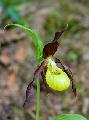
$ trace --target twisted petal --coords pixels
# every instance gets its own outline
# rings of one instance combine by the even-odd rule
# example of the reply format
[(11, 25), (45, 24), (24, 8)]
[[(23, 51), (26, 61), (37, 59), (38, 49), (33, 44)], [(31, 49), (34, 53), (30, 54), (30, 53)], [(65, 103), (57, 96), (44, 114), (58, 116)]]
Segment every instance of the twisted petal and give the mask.
[(56, 58), (55, 57), (55, 61), (59, 67), (60, 64), (62, 67), (62, 68), (66, 74), (67, 74), (71, 81), (72, 85), (72, 89), (75, 96), (76, 96), (76, 87), (74, 82), (72, 73), (70, 69), (58, 59)]
[(25, 106), (25, 105), (29, 98), (31, 98), (33, 93), (33, 83), (36, 77), (40, 77), (41, 72), (42, 72), (45, 67), (45, 62), (43, 61), (39, 67), (38, 70), (37, 68), (34, 74), (33, 79), (29, 84), (26, 91), (26, 99), (23, 106)]

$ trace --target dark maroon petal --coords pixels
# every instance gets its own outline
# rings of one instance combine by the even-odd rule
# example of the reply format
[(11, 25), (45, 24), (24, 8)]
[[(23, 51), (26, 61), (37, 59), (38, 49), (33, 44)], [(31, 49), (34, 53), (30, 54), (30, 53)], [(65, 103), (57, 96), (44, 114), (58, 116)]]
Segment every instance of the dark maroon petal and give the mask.
[(61, 36), (64, 31), (63, 29), (62, 31), (58, 32), (55, 33), (55, 36), (53, 41), (51, 42), (56, 42)]
[(55, 43), (49, 43), (46, 45), (45, 46), (43, 49), (43, 58), (45, 58), (45, 59), (50, 56), (53, 56), (57, 50), (58, 46), (58, 42), (53, 42)]
[(23, 106), (25, 106), (26, 102), (32, 97), (33, 93), (33, 83), (35, 79), (35, 74), (33, 78), (33, 79), (28, 85), (26, 91), (26, 99)]
[(57, 49), (59, 45), (58, 40), (64, 31), (63, 29), (61, 32), (56, 32), (54, 38), (52, 42), (47, 44), (47, 45), (44, 46), (43, 51), (43, 58), (45, 58), (45, 59), (50, 56), (53, 56), (57, 50)]
[(29, 100), (30, 100), (33, 94), (33, 86), (34, 78), (33, 81), (30, 82), (27, 88), (26, 93), (26, 97), (25, 101), (23, 105), (24, 108), (25, 106), (28, 101)]
[(61, 61), (59, 59), (55, 58), (55, 62), (57, 66), (58, 67), (62, 69), (63, 69), (63, 65)]
[(76, 87), (74, 83), (73, 76), (73, 75), (70, 69), (58, 59), (56, 58), (55, 57), (55, 61), (58, 66), (59, 64), (58, 68), (59, 67), (61, 66), (64, 72), (67, 74), (70, 79), (72, 83), (72, 89), (75, 96), (76, 96), (77, 92), (76, 94)]
[(34, 71), (34, 75), (33, 79), (29, 84), (26, 91), (26, 99), (23, 106), (25, 106), (26, 102), (32, 97), (33, 93), (33, 83), (36, 77), (40, 77), (41, 72), (44, 70), (45, 66), (45, 61), (43, 61), (39, 67), (38, 66), (38, 70), (37, 68), (35, 72)]
[(72, 82), (72, 89), (75, 96), (77, 95), (76, 88), (76, 87), (73, 81)]
[(46, 65), (45, 61), (43, 61), (39, 67), (38, 67), (34, 73), (34, 76), (39, 77), (41, 73), (44, 69)]

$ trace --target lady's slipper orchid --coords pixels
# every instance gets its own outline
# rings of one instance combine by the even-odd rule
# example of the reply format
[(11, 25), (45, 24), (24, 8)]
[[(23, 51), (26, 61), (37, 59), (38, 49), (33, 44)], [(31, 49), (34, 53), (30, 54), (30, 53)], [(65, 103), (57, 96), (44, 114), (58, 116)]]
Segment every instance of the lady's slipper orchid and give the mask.
[(33, 83), (36, 77), (39, 77), (45, 88), (46, 91), (47, 89), (47, 92), (55, 90), (56, 91), (61, 91), (66, 90), (70, 85), (70, 81), (72, 84), (72, 89), (74, 93), (75, 97), (76, 95), (76, 89), (75, 85), (73, 81), (73, 77), (72, 73), (69, 68), (62, 63), (59, 59), (53, 57), (53, 56), (57, 50), (57, 49), (59, 45), (58, 40), (64, 31), (64, 30), (60, 32), (56, 32), (55, 35), (55, 36), (52, 42), (47, 44), (47, 45), (44, 46), (43, 51), (43, 60), (41, 64), (35, 72), (34, 75), (33, 79), (29, 84), (26, 91), (26, 100), (31, 97), (32, 93), (33, 85)]
[(47, 69), (45, 77), (47, 83), (49, 87), (53, 89), (58, 91), (62, 91), (66, 89), (70, 86), (70, 78), (68, 76), (61, 68), (57, 67), (56, 63), (52, 60), (51, 60), (50, 56), (47, 60), (48, 64), (47, 65)]

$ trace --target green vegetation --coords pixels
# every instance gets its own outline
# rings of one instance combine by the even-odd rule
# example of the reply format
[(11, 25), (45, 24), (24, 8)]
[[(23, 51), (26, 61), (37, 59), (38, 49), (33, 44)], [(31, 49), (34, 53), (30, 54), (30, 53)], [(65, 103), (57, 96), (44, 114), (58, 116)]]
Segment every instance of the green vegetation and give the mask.
[[(0, 0), (0, 27), (3, 28), (3, 26), (7, 25), (6, 28), (10, 28), (11, 29), (7, 29), (6, 33), (4, 36), (1, 32), (0, 35), (0, 41), (5, 40), (7, 45), (7, 43), (9, 40), (9, 32), (13, 33), (12, 34), (11, 37), (12, 39), (9, 47), (5, 47), (7, 54), (12, 48), (10, 50), (10, 46), (14, 49), (18, 48), (18, 52), (19, 51), (19, 47), (22, 42), (24, 42), (22, 48), (23, 46), (27, 47), (26, 56), (27, 58), (21, 63), (21, 70), (17, 71), (17, 77), (19, 77), (21, 73), (22, 75), (21, 81), (22, 80), (24, 85), (31, 80), (32, 75), (30, 72), (33, 67), (34, 63), (35, 65), (34, 67), (39, 65), (42, 59), (42, 51), (44, 46), (43, 45), (42, 41), (44, 42), (44, 44), (51, 41), (52, 39), (51, 40), (52, 34), (53, 36), (56, 31), (59, 31), (65, 28), (68, 23), (68, 27), (60, 41), (59, 52), (56, 53), (57, 57), (64, 60), (65, 64), (67, 64), (73, 69), (74, 75), (74, 81), (76, 81), (77, 95), (78, 99), (74, 105), (76, 105), (75, 107), (71, 107), (70, 103), (69, 103), (71, 100), (72, 94), (71, 94), (67, 92), (61, 92), (55, 97), (54, 101), (56, 101), (56, 99), (60, 99), (60, 100), (59, 104), (57, 102), (52, 108), (51, 104), (52, 95), (48, 101), (45, 97), (45, 96), (41, 99), (46, 101), (51, 103), (48, 106), (45, 105), (41, 106), (40, 103), (40, 87), (39, 80), (37, 80), (37, 84), (35, 83), (33, 84), (37, 85), (37, 101), (36, 99), (37, 105), (36, 104), (37, 110), (37, 112), (33, 109), (33, 114), (35, 114), (36, 112), (36, 120), (39, 120), (41, 116), (42, 116), (44, 120), (44, 115), (47, 114), (47, 120), (55, 120), (52, 118), (58, 114), (62, 113), (63, 115), (59, 115), (54, 119), (57, 120), (84, 120), (89, 119), (89, 117), (87, 107), (85, 113), (83, 111), (84, 103), (84, 99), (89, 98), (88, 75), (89, 68), (88, 65), (88, 60), (83, 59), (85, 54), (85, 52), (88, 56), (89, 40), (89, 19), (88, 21), (89, 15), (89, 0), (57, 0), (57, 4), (54, 0), (43, 1), (39, 0), (35, 1), (31, 0)], [(18, 107), (19, 103), (18, 104), (16, 100), (16, 106), (13, 106), (13, 110), (17, 116), (24, 116), (26, 120), (33, 120), (28, 112), (23, 111), (23, 109)], [(20, 30), (12, 30), (12, 28), (16, 28), (14, 27), (20, 28), (25, 32), (26, 32), (31, 39), (32, 43), (26, 40), (26, 36), (24, 37), (23, 38), (24, 34)], [(13, 62), (14, 58), (13, 59), (14, 53), (13, 55), (9, 55), (13, 58), (10, 58), (8, 54), (6, 57), (10, 59), (11, 63), (11, 70), (12, 68), (14, 63), (16, 66), (20, 66), (19, 64)], [(13, 43), (14, 35), (13, 31), (17, 32), (16, 37), (19, 40)], [(4, 58), (4, 49), (0, 48), (0, 57)], [(44, 106), (46, 107), (45, 112), (42, 108), (42, 114), (38, 114), (40, 113), (40, 107), (44, 108)], [(71, 108), (73, 113), (79, 113), (82, 115), (71, 114), (63, 114), (65, 113), (71, 113)], [(31, 47), (35, 46), (35, 48), (33, 52), (31, 50), (29, 43), (31, 43)], [(22, 38), (18, 37), (18, 31), (20, 31), (22, 35)], [(32, 61), (33, 57), (31, 56), (36, 56), (36, 58), (37, 62)], [(35, 32), (36, 28), (35, 25), (37, 25), (37, 31), (39, 31), (40, 36), (39, 36), (37, 32)], [(58, 106), (61, 110), (57, 111), (54, 109), (57, 109), (57, 103), (59, 106)], [(0, 71), (4, 71), (1, 66), (0, 67)], [(34, 32), (32, 29), (29, 29), (29, 27), (34, 28)], [(35, 50), (37, 55), (33, 55)], [(41, 21), (43, 16), (44, 20), (40, 22), (37, 21)], [(9, 72), (8, 68), (5, 72)], [(48, 114), (46, 110), (47, 109), (49, 110)], [(82, 117), (81, 115), (85, 116), (86, 118)], [(40, 35), (41, 36), (43, 40), (42, 39), (41, 41)], [(29, 62), (31, 59), (31, 65)], [(1, 90), (4, 87), (0, 87)], [(14, 101), (10, 101), (11, 104)], [(26, 63), (26, 68), (24, 67), (25, 65)], [(61, 104), (61, 100), (62, 102), (64, 104)], [(7, 40), (4, 39), (7, 37)], [(24, 94), (22, 94), (23, 98)], [(25, 15), (23, 14), (26, 13)], [(7, 24), (12, 24), (10, 25)], [(20, 57), (20, 52), (19, 55)]]
[[(21, 15), (17, 8), (18, 6), (19, 8), (22, 4), (20, 2), (16, 1), (15, 2), (12, 0), (0, 0), (0, 5), (2, 9), (3, 14), (2, 19), (2, 24), (13, 23), (18, 23), (23, 25), (28, 26), (29, 22), (28, 23), (28, 19), (27, 19)], [(23, 3), (24, 5), (24, 2)]]
[(80, 115), (76, 114), (66, 114), (58, 116), (54, 119), (57, 120), (88, 120), (86, 118)]
[[(42, 47), (43, 49), (42, 45), (43, 45), (40, 39), (38, 38), (40, 38), (37, 34), (37, 33), (30, 29), (18, 24), (13, 24), (11, 25), (7, 25), (5, 28), (5, 29), (9, 26), (11, 26), (18, 27), (22, 29), (27, 33), (28, 33), (29, 36), (32, 37), (33, 42), (37, 50), (37, 58), (40, 62), (42, 58)], [(76, 114), (65, 114), (63, 115), (62, 115), (55, 117), (55, 120), (77, 120), (75, 119), (80, 120), (87, 120), (87, 119), (80, 115)], [(36, 120), (39, 120), (40, 118), (40, 82), (38, 78), (37, 79), (37, 103), (36, 116)], [(74, 60), (76, 59), (76, 55), (73, 53), (71, 53), (70, 56), (71, 59)], [(14, 108), (16, 112), (20, 113), (21, 115), (22, 113), (22, 111), (18, 110), (20, 109)]]
[[(75, 34), (76, 35), (77, 34), (78, 36), (78, 33), (83, 32), (83, 31), (88, 29), (88, 26), (83, 24), (82, 23), (75, 15), (73, 16), (72, 14), (72, 17), (69, 13), (68, 17), (66, 14), (65, 16), (63, 15), (62, 14), (65, 14), (61, 11), (62, 12), (58, 11), (60, 12), (55, 12), (51, 14), (48, 16), (44, 25), (45, 32), (46, 36), (49, 36), (54, 33), (54, 32), (59, 30), (59, 28), (62, 29), (68, 24), (68, 29), (67, 29), (71, 34)], [(62, 16), (61, 18), (61, 14)], [(66, 22), (65, 20), (66, 18)], [(78, 37), (77, 35), (76, 37)]]
[(77, 53), (73, 51), (69, 51), (69, 53), (67, 55), (67, 60), (69, 61), (73, 61), (71, 62), (76, 61), (77, 61), (79, 57)]

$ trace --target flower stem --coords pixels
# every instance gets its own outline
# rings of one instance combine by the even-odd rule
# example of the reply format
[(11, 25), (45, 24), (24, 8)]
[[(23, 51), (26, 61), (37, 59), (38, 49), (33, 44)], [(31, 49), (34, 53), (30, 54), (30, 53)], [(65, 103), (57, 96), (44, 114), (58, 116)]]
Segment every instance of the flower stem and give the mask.
[(40, 120), (40, 82), (38, 78), (37, 81), (37, 100), (36, 113), (36, 120)]

